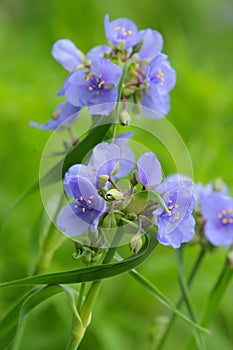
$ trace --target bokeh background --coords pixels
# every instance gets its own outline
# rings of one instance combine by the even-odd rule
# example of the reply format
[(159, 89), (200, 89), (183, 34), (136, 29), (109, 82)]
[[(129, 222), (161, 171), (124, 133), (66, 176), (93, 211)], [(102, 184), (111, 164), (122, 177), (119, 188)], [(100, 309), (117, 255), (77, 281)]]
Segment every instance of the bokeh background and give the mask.
[[(146, 0), (141, 1), (129, 0), (106, 1), (102, 0), (47, 0), (0, 0), (0, 115), (1, 131), (0, 144), (1, 194), (0, 198), (1, 214), (10, 208), (11, 203), (37, 180), (41, 155), (50, 132), (36, 130), (28, 126), (28, 121), (46, 122), (58, 101), (56, 95), (64, 79), (62, 68), (54, 61), (50, 54), (52, 44), (59, 38), (71, 38), (84, 53), (96, 45), (106, 42), (103, 24), (104, 15), (109, 12), (110, 18), (127, 17), (133, 20), (141, 30), (148, 27), (161, 31), (165, 42), (164, 49), (177, 73), (177, 84), (171, 95), (171, 110), (167, 118), (176, 128), (185, 141), (192, 160), (195, 180), (205, 183), (218, 177), (224, 178), (233, 194), (232, 167), (233, 139), (233, 64), (233, 4), (231, 0), (166, 0), (162, 1)], [(93, 320), (80, 349), (113, 350), (153, 350), (162, 322), (171, 314), (127, 275), (105, 280), (98, 301), (94, 309)], [(23, 277), (32, 272), (38, 252), (38, 230), (37, 221), (42, 209), (40, 196), (38, 192), (28, 198), (13, 210), (0, 236), (0, 273), (2, 281)], [(71, 312), (64, 296), (60, 295), (44, 303), (42, 307), (34, 310), (25, 323), (25, 330), (19, 350), (65, 349), (70, 328)], [(174, 302), (180, 296), (174, 250), (160, 246), (139, 270), (147, 276)], [(227, 291), (216, 316), (210, 326), (214, 334), (207, 337), (208, 350), (232, 349), (233, 337), (232, 284)], [(226, 249), (220, 248), (206, 258), (192, 289), (193, 300), (200, 318), (208, 298), (208, 294), (223, 266)], [(74, 250), (72, 242), (67, 239), (57, 251), (48, 271), (59, 271), (80, 266), (71, 256)], [(177, 320), (164, 349), (178, 348), (184, 350), (191, 336), (191, 329), (184, 322)], [(0, 315), (4, 313), (23, 291), (18, 289), (1, 290), (0, 301)], [(185, 267), (188, 272), (198, 251), (197, 246), (186, 250)], [(148, 144), (149, 148), (159, 154), (154, 145)], [(169, 164), (163, 160), (169, 173)]]

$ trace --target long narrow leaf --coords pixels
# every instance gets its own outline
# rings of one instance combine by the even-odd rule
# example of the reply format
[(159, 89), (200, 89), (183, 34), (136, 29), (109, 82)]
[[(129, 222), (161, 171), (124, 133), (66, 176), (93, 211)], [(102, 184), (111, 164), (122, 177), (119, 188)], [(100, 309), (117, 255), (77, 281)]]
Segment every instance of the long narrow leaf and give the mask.
[(43, 302), (47, 300), (51, 297), (59, 293), (64, 292), (68, 298), (71, 308), (76, 318), (81, 322), (80, 317), (78, 313), (75, 305), (76, 301), (77, 291), (67, 286), (57, 285), (50, 285), (52, 286), (38, 287), (34, 288), (23, 296), (23, 297), (6, 315), (0, 322), (0, 342), (1, 350), (8, 348), (13, 342), (16, 336), (18, 330), (27, 314), (32, 310)]
[(0, 287), (15, 286), (29, 286), (50, 284), (68, 284), (85, 282), (107, 278), (116, 275), (121, 274), (130, 270), (143, 263), (152, 252), (156, 246), (157, 242), (156, 237), (153, 231), (146, 235), (145, 243), (141, 249), (138, 254), (135, 254), (128, 258), (120, 262), (88, 267), (64, 272), (53, 273), (49, 274), (45, 274), (34, 276), (12, 281), (1, 283)]

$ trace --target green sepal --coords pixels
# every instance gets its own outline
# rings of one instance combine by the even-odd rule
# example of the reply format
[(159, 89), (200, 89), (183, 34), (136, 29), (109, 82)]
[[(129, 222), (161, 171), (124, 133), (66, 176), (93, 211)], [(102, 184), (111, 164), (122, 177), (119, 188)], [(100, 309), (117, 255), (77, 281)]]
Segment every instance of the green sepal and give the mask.
[(137, 215), (141, 213), (144, 210), (148, 203), (148, 191), (141, 191), (134, 194), (132, 195), (128, 201), (128, 204), (126, 200), (126, 207), (123, 203), (123, 211), (127, 214), (133, 213)]
[(131, 213), (139, 214), (143, 212), (149, 204), (157, 204), (161, 205), (163, 209), (168, 213), (166, 214), (170, 214), (170, 212), (165, 203), (163, 199), (160, 195), (159, 193), (149, 191), (145, 190), (146, 191), (141, 191), (134, 194), (128, 200), (123, 203), (123, 211), (128, 214)]

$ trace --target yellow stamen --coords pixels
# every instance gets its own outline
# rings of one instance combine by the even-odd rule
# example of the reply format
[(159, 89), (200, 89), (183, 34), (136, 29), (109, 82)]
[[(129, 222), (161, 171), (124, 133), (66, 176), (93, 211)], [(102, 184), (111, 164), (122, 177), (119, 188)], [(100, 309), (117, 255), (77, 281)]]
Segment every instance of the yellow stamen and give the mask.
[(87, 202), (91, 204), (93, 202), (91, 200), (87, 200)]
[(102, 76), (104, 75), (100, 74), (99, 73), (98, 78), (102, 78)]
[(224, 216), (220, 213), (218, 215), (219, 220), (220, 219)]
[(55, 119), (58, 117), (62, 110), (61, 108), (59, 109), (55, 112), (52, 114), (52, 118)]
[(94, 73), (91, 71), (89, 72), (89, 76), (93, 76)]
[(91, 199), (93, 199), (95, 197), (92, 195), (88, 197)]
[(175, 208), (179, 208), (179, 205), (177, 204), (176, 203)]
[(131, 35), (133, 34), (133, 31), (132, 30), (128, 30), (128, 34)]
[(82, 209), (83, 214), (86, 210), (86, 208), (84, 206)]
[(74, 205), (74, 208), (78, 208), (78, 205)]
[(121, 29), (121, 26), (115, 26), (114, 29), (115, 30), (117, 31)]
[(169, 200), (169, 203), (172, 203), (172, 200)]
[(89, 81), (90, 79), (89, 75), (86, 75), (85, 78), (86, 81)]
[(227, 224), (228, 223), (228, 219), (227, 218), (223, 218), (221, 222), (224, 224)]
[(83, 197), (81, 195), (80, 197), (80, 201), (83, 201)]
[(98, 84), (98, 88), (101, 88), (105, 83), (105, 81), (103, 80), (99, 82), (101, 83)]

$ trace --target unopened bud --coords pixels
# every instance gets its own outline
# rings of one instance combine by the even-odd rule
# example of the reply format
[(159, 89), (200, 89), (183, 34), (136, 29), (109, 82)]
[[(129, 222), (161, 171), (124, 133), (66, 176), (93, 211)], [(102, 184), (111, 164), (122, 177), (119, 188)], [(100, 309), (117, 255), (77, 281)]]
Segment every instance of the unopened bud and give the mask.
[(136, 44), (133, 48), (132, 54), (133, 52), (133, 54), (139, 52), (141, 49), (144, 43), (144, 40), (142, 40)]
[(130, 247), (130, 251), (135, 253), (136, 254), (138, 253), (142, 245), (142, 240), (141, 235), (139, 238), (135, 239), (135, 238), (130, 241), (129, 246)]
[(81, 259), (84, 264), (89, 265), (91, 263), (93, 254), (91, 250), (85, 249), (85, 250), (82, 255), (81, 258)]
[(100, 188), (101, 188), (105, 187), (107, 182), (108, 182), (109, 178), (109, 176), (107, 175), (102, 175), (98, 176), (98, 179), (100, 183)]
[(123, 110), (120, 114), (120, 119), (119, 117), (121, 125), (125, 126), (129, 125), (131, 121), (131, 117), (127, 111), (125, 110)]
[(215, 191), (222, 191), (224, 187), (225, 184), (224, 183), (222, 179), (221, 178), (217, 178), (214, 180), (213, 187)]
[(118, 162), (117, 162), (111, 174), (112, 175), (114, 176), (115, 175), (118, 173), (120, 167), (120, 163)]
[(123, 195), (124, 194), (115, 189), (112, 189), (108, 191), (105, 196), (107, 200), (111, 201), (115, 200), (119, 200), (122, 199)]
[(130, 177), (130, 182), (133, 187), (137, 185), (139, 183), (138, 179), (138, 175), (137, 175), (138, 173), (136, 169), (135, 172), (134, 170)]
[(142, 112), (142, 108), (140, 104), (138, 103), (137, 103), (133, 105), (132, 111), (136, 116), (141, 114)]

